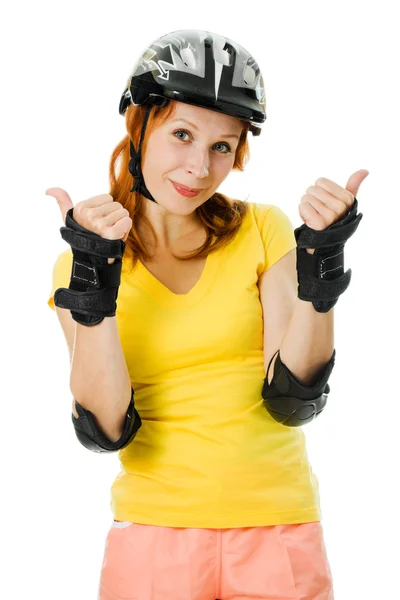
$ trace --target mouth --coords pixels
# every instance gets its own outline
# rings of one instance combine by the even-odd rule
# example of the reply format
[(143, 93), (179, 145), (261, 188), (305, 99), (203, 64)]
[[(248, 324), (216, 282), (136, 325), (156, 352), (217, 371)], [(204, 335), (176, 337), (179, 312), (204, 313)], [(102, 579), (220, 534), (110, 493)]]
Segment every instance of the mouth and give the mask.
[(203, 188), (197, 189), (199, 188), (190, 188), (172, 180), (170, 180), (173, 184), (182, 189), (185, 191), (190, 192), (197, 193), (201, 191), (202, 191)]

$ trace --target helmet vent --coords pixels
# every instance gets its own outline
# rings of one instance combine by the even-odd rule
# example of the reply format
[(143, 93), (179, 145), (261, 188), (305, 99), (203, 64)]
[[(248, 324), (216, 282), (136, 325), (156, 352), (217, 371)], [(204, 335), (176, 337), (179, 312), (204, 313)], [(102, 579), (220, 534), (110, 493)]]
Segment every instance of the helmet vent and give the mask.
[(232, 58), (231, 53), (227, 50), (214, 46), (214, 57), (215, 61), (225, 66), (230, 66), (232, 63)]
[(180, 51), (181, 57), (185, 65), (186, 66), (190, 68), (195, 68), (196, 64), (196, 60), (192, 50), (192, 49), (188, 47), (186, 48), (182, 48)]
[(247, 65), (245, 68), (243, 78), (245, 83), (249, 86), (253, 86), (255, 82), (256, 78), (256, 74), (254, 70), (251, 66)]

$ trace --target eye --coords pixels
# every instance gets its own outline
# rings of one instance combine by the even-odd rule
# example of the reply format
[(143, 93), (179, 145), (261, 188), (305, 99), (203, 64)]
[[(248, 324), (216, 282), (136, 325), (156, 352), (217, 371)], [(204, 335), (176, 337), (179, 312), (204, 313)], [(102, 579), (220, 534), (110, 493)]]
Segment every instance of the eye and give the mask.
[[(229, 145), (230, 144), (220, 142), (220, 143), (215, 144), (215, 146), (225, 146), (227, 150), (224, 152), (219, 152), (217, 153), (225, 154), (229, 154), (231, 153), (231, 149)], [(182, 133), (182, 134), (190, 136), (189, 132), (188, 132), (184, 130), (177, 130), (173, 132), (173, 135), (177, 137), (176, 134)], [(177, 138), (182, 140), (183, 141), (187, 141), (181, 138), (183, 137), (179, 137)]]
[[(190, 135), (188, 133), (182, 130), (178, 130), (174, 132), (173, 135), (176, 135), (178, 133), (182, 133), (186, 135)], [(181, 139), (183, 138), (178, 138)]]

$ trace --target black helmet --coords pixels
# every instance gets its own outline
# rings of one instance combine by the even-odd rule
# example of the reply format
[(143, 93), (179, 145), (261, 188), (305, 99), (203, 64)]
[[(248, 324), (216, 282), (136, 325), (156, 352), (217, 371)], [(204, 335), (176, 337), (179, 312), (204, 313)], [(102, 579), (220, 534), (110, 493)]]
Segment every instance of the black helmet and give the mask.
[(122, 116), (130, 104), (148, 106), (143, 125), (141, 138), (137, 155), (131, 142), (131, 160), (129, 164), (129, 170), (136, 179), (133, 191), (137, 189), (147, 197), (155, 201), (142, 182), (143, 178), (140, 169), (140, 151), (150, 109), (152, 105), (163, 106), (171, 99), (209, 109), (236, 117), (251, 124), (249, 128), (253, 135), (260, 135), (262, 129), (253, 123), (263, 123), (266, 119), (265, 91), (262, 75), (257, 63), (247, 50), (235, 42), (223, 36), (201, 30), (179, 30), (165, 35), (151, 43), (141, 55), (128, 79), (125, 90), (120, 101), (119, 112)]

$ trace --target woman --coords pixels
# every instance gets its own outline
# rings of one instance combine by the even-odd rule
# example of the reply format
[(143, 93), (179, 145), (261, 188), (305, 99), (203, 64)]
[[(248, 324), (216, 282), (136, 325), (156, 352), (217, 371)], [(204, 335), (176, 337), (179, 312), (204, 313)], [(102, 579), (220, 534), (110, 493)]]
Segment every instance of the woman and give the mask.
[[(312, 302), (297, 299), (296, 240), (290, 220), (277, 206), (231, 200), (216, 190), (232, 170), (243, 170), (248, 153), (247, 132), (257, 135), (266, 116), (263, 80), (256, 61), (237, 43), (206, 31), (177, 31), (162, 37), (147, 48), (134, 68), (119, 106), (129, 133), (111, 155), (110, 192), (73, 205), (68, 193), (56, 187), (46, 192), (57, 198), (66, 226), (60, 230), (72, 248), (58, 256), (49, 305), (56, 308), (72, 357), (73, 422), (80, 442), (95, 452), (118, 450), (122, 468), (112, 487), (113, 523), (107, 537), (99, 591), (100, 600), (134, 599), (203, 600), (238, 598), (333, 599), (332, 579), (323, 539), (318, 482), (308, 462), (303, 429), (274, 413), (272, 397), (266, 402), (265, 388), (273, 389), (273, 365), (290, 366), (303, 388), (316, 382), (323, 368), (333, 369), (333, 311), (315, 312)], [(311, 331), (305, 336), (309, 351), (295, 344), (299, 319), (289, 328), (292, 313), (303, 310), (313, 322), (312, 354), (310, 348)], [(96, 256), (91, 243), (102, 249)]]

